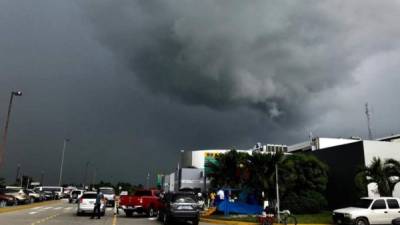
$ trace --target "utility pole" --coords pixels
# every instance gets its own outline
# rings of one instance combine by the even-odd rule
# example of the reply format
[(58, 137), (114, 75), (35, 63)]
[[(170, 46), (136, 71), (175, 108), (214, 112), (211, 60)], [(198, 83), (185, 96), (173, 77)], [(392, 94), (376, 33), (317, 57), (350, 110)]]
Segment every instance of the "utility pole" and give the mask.
[(63, 167), (64, 161), (65, 149), (66, 151), (67, 142), (71, 141), (69, 140), (71, 139), (65, 138), (63, 144), (62, 154), (61, 161), (60, 169), (59, 180), (59, 184), (57, 185), (61, 186), (62, 184)]
[(44, 172), (42, 169), (41, 174), (40, 182), (41, 186), (44, 186)]
[(10, 100), (9, 102), (7, 115), (4, 127), (2, 144), (0, 146), (0, 168), (2, 167), (4, 154), (7, 142), (8, 132), (9, 123), (11, 115), (12, 105), (14, 96), (22, 96), (22, 92), (20, 91), (12, 91), (11, 93)]
[(150, 187), (149, 180), (150, 182), (150, 173), (148, 172), (146, 180), (146, 188), (149, 189)]
[(18, 163), (17, 166), (17, 170), (16, 175), (15, 182), (18, 182), (18, 179), (20, 175), (21, 164)]
[(277, 215), (278, 223), (280, 223), (280, 206), (279, 189), (279, 184), (278, 180), (279, 182), (278, 173), (278, 165), (276, 162), (275, 166), (276, 180), (276, 195), (277, 201), (276, 205), (277, 209)]
[(368, 135), (369, 140), (373, 140), (373, 136), (371, 128), (370, 113), (368, 103), (366, 103), (365, 106), (365, 112), (367, 119)]
[(83, 185), (83, 189), (85, 190), (85, 186), (87, 182), (87, 176), (88, 168), (90, 163), (88, 160), (86, 163), (84, 175)]

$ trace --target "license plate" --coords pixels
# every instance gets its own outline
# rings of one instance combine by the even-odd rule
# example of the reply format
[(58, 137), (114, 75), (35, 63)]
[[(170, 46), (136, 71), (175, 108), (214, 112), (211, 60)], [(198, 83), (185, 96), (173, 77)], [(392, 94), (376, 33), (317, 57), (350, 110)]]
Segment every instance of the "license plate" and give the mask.
[(178, 209), (186, 210), (190, 210), (193, 208), (190, 206), (178, 206)]

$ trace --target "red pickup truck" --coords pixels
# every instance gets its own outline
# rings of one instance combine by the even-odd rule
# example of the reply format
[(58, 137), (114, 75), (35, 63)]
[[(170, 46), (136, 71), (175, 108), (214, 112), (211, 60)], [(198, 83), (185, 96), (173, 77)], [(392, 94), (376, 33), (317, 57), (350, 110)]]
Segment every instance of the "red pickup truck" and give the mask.
[(127, 217), (128, 217), (132, 216), (134, 212), (141, 213), (146, 213), (147, 216), (152, 217), (156, 216), (156, 212), (160, 209), (161, 204), (159, 196), (160, 192), (157, 190), (139, 190), (134, 193), (134, 195), (125, 195), (120, 197), (120, 200), (119, 205), (124, 211)]

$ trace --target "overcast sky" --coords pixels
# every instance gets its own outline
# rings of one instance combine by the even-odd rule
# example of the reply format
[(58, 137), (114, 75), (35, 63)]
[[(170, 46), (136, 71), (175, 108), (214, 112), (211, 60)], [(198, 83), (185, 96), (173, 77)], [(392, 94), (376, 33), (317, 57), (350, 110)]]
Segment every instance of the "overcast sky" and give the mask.
[(400, 132), (400, 102), (398, 98), (400, 79), (400, 2), (368, 0), (360, 1), (295, 1), (189, 0), (185, 1), (121, 0), (42, 0), (36, 1), (0, 0), (0, 124), (4, 124), (10, 92), (14, 90), (22, 90), (24, 95), (15, 99), (9, 133), (9, 141), (5, 155), (5, 166), (1, 168), (0, 175), (10, 180), (15, 177), (17, 164), (21, 164), (23, 172), (38, 178), (43, 170), (47, 184), (56, 184), (63, 140), (66, 136), (71, 139), (66, 151), (64, 181), (69, 182), (82, 182), (86, 162), (90, 160), (90, 174), (97, 168), (97, 179), (144, 183), (148, 170), (151, 174), (171, 172), (176, 165), (180, 149), (239, 148), (248, 149), (257, 142), (289, 145), (307, 140), (310, 132), (315, 136), (332, 137), (368, 136), (364, 105), (367, 101), (371, 107), (371, 124), (374, 136), (379, 137)]

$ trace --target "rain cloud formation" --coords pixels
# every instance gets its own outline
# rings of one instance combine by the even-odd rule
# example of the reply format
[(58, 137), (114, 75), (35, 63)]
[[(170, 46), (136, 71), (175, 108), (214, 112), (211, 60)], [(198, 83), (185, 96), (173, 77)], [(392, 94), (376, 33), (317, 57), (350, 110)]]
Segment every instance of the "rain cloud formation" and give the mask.
[[(39, 75), (49, 63), (32, 56), (25, 59), (26, 70), (19, 68), (17, 72), (34, 72), (21, 86), (21, 78), (9, 77), (4, 74), (18, 74), (13, 66), (0, 67), (0, 81), (14, 80), (11, 84), (29, 88), (41, 76), (43, 81), (67, 81), (56, 85), (66, 90), (59, 94), (62, 102), (66, 102), (57, 130), (59, 140), (66, 133), (74, 137), (77, 154), (103, 154), (113, 163), (122, 161), (121, 165), (111, 166), (101, 172), (105, 177), (119, 170), (114, 179), (136, 179), (139, 183), (151, 166), (151, 172), (170, 172), (173, 168), (180, 149), (221, 148), (249, 148), (257, 142), (289, 145), (306, 140), (310, 132), (317, 136), (338, 137), (367, 136), (366, 121), (363, 107), (367, 101), (372, 108), (371, 118), (374, 135), (378, 137), (400, 132), (398, 117), (400, 102), (397, 98), (400, 81), (400, 30), (397, 23), (400, 19), (400, 2), (395, 0), (381, 1), (323, 1), (313, 0), (297, 1), (185, 0), (86, 0), (59, 2), (45, 1), (31, 6), (38, 11), (26, 9), (32, 17), (42, 21), (54, 20), (55, 27), (38, 34), (42, 47), (47, 48), (46, 35), (64, 31), (63, 35), (56, 36), (56, 50), (48, 53), (49, 61), (68, 53), (73, 62), (61, 59), (53, 63), (54, 70), (63, 69), (60, 75)], [(26, 36), (0, 38), (0, 50), (19, 48), (20, 43), (35, 43), (30, 33), (19, 32)], [(33, 152), (47, 140), (47, 136), (33, 146), (27, 140), (17, 148)], [(122, 172), (122, 165), (133, 159), (139, 169), (132, 173)], [(13, 27), (14, 18), (25, 14), (4, 16), (0, 27)], [(18, 11), (23, 3), (7, 3), (1, 12), (8, 7)], [(40, 117), (36, 125), (52, 126), (52, 122)], [(142, 162), (141, 155), (155, 152), (148, 159), (148, 164)], [(87, 159), (83, 158), (70, 165), (84, 165)], [(75, 182), (73, 176), (78, 170), (73, 168), (68, 179)], [(48, 104), (56, 104), (61, 100), (51, 99)], [(10, 174), (14, 167), (10, 164), (6, 169)], [(33, 32), (31, 21), (24, 21)], [(45, 152), (57, 147), (54, 142)], [(2, 107), (8, 99), (1, 97)], [(20, 159), (13, 157), (13, 165)], [(11, 38), (16, 44), (10, 47)], [(65, 72), (73, 70), (75, 75)], [(0, 53), (0, 59), (7, 57)], [(43, 88), (43, 82), (36, 85)], [(34, 112), (29, 118), (36, 118)], [(20, 112), (19, 117), (27, 116)]]

